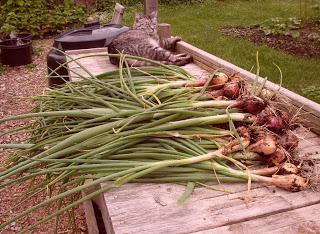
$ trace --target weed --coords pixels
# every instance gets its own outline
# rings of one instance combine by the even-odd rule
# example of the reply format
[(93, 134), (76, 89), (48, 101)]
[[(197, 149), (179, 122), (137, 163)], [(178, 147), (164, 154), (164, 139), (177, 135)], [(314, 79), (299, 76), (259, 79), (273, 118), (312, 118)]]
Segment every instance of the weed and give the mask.
[(301, 24), (301, 20), (295, 17), (283, 18), (279, 17), (275, 17), (267, 20), (259, 24), (255, 24), (254, 26), (257, 27), (264, 32), (265, 35), (271, 35), (269, 34), (278, 35), (286, 35), (291, 36), (295, 38), (299, 37), (300, 34), (298, 30), (301, 29), (302, 25)]
[(32, 63), (25, 65), (25, 69), (26, 68), (29, 70), (31, 70), (36, 67), (36, 65)]

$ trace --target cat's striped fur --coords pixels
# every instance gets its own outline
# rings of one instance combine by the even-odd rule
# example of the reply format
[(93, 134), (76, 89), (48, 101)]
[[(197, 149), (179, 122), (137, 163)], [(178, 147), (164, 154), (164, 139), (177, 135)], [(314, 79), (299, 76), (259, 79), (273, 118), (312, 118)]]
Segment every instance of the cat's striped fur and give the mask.
[[(175, 46), (177, 42), (181, 40), (179, 37), (175, 37), (169, 38), (160, 42), (160, 40), (157, 31), (158, 24), (157, 23), (157, 17), (155, 13), (153, 13), (148, 17), (142, 16), (138, 14), (135, 15), (135, 21), (132, 29), (117, 36), (108, 47), (109, 53), (114, 54), (122, 53), (146, 58), (159, 61), (164, 64), (179, 65), (185, 65), (191, 61), (191, 57), (186, 54), (174, 54)], [(126, 60), (130, 66), (147, 66), (151, 64), (143, 61), (131, 60)], [(119, 59), (115, 58), (110, 58), (111, 63), (117, 65), (119, 64)]]

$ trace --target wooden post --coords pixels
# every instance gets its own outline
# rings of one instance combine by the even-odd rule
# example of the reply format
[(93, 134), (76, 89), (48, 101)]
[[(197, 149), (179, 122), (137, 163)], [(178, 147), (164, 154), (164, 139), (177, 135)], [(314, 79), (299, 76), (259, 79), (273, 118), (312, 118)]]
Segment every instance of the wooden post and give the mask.
[[(160, 42), (161, 44), (163, 40), (171, 37), (171, 25), (166, 23), (162, 23), (158, 24), (158, 33), (160, 40)], [(162, 47), (162, 44), (161, 45)]]
[(153, 12), (155, 11), (156, 13), (158, 10), (158, 1), (156, 0), (144, 0), (144, 15), (148, 16), (149, 15)]
[(124, 11), (124, 7), (118, 3), (117, 2), (114, 10), (113, 15), (111, 22), (113, 24), (121, 24), (122, 22), (123, 15)]

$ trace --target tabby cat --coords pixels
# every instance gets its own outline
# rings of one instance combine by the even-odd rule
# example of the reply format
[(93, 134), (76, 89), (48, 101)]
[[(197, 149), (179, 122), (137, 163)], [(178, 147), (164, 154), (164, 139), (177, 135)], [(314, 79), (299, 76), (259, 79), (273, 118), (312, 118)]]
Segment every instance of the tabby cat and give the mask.
[[(135, 21), (132, 29), (117, 36), (108, 47), (108, 52), (111, 54), (116, 54), (120, 53), (132, 55), (146, 58), (159, 61), (164, 64), (181, 66), (191, 62), (192, 59), (191, 56), (183, 53), (179, 54), (174, 54), (175, 47), (177, 42), (182, 39), (178, 37), (172, 37), (167, 39), (160, 42), (160, 40), (157, 31), (158, 24), (157, 23), (157, 14), (153, 12), (150, 16), (143, 16), (137, 13), (135, 15)], [(135, 60), (127, 60), (129, 66), (147, 66), (152, 64), (147, 62)], [(115, 65), (119, 64), (119, 58), (110, 58), (110, 62)]]

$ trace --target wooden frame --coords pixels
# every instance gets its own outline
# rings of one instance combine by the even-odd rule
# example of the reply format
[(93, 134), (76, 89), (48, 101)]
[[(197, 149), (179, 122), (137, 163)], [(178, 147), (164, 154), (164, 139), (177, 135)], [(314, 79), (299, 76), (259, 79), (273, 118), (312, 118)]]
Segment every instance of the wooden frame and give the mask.
[[(237, 184), (225, 185), (226, 189), (231, 188), (235, 193), (223, 196), (221, 192), (207, 190), (203, 188), (197, 189), (184, 205), (188, 212), (175, 207), (175, 199), (183, 192), (183, 187), (173, 184), (128, 184), (117, 190), (112, 190), (105, 194), (101, 194), (92, 200), (84, 203), (89, 234), (99, 234), (99, 222), (96, 218), (95, 206), (101, 211), (100, 222), (104, 224), (105, 229), (108, 234), (121, 233), (150, 233), (154, 231), (158, 233), (184, 233), (190, 230), (181, 230), (179, 226), (187, 222), (187, 227), (194, 233), (245, 233), (249, 231), (260, 232), (287, 233), (298, 228), (299, 233), (312, 233), (320, 228), (320, 196), (314, 192), (304, 191), (294, 193), (264, 186), (260, 184), (254, 184), (251, 191), (253, 201), (249, 205), (242, 201), (240, 197), (245, 195), (246, 186)], [(197, 77), (205, 76), (217, 69), (227, 73), (238, 73), (252, 82), (257, 79), (258, 83), (264, 83), (264, 79), (213, 55), (182, 41), (178, 43), (177, 48), (178, 53), (189, 53), (193, 58), (193, 63), (182, 67)], [(282, 94), (292, 100), (297, 109), (304, 111), (304, 117), (308, 119), (308, 127), (315, 132), (320, 133), (320, 105), (296, 94), (271, 82), (267, 81), (265, 87), (271, 90), (278, 90)], [(303, 129), (297, 133), (302, 139), (299, 154), (308, 154), (320, 151), (320, 136)], [(100, 56), (97, 60), (79, 60), (94, 76), (104, 71), (110, 71), (118, 68), (111, 64), (106, 59), (102, 61)], [(66, 52), (72, 57), (75, 58), (92, 53), (106, 54), (106, 48), (97, 48), (93, 49)], [(170, 37), (170, 24), (159, 25), (160, 38)], [(71, 66), (82, 74), (80, 69), (72, 61)], [(93, 188), (82, 193), (87, 194), (100, 188)], [(144, 208), (137, 206), (138, 201), (142, 203)], [(144, 226), (141, 230), (140, 225)]]
[[(316, 230), (320, 224), (320, 199), (317, 193), (306, 191), (294, 193), (276, 189), (272, 192), (273, 188), (256, 185), (252, 188), (252, 195), (258, 197), (253, 199), (253, 203), (246, 212), (242, 211), (247, 208), (243, 201), (237, 199), (245, 193), (246, 185), (230, 185), (230, 188), (236, 192), (230, 195), (223, 195), (219, 193), (201, 189), (190, 197), (191, 201), (186, 201), (187, 208), (190, 212), (201, 213), (204, 219), (216, 214), (215, 221), (211, 226), (205, 225), (206, 221), (194, 221), (192, 225), (198, 229), (205, 228), (199, 233), (233, 233), (229, 230), (244, 231), (247, 227), (262, 231), (271, 231), (262, 223), (266, 220), (277, 227), (278, 233), (285, 232), (298, 227), (303, 233), (311, 229)], [(143, 200), (147, 210), (139, 214), (146, 220), (143, 224), (151, 228), (152, 222), (157, 223), (152, 218), (156, 216), (155, 209), (164, 216), (167, 211), (171, 214), (178, 214), (174, 218), (182, 216), (181, 211), (173, 209), (175, 200), (183, 190), (182, 186), (169, 184), (155, 185), (128, 184), (117, 190), (113, 190), (90, 201), (84, 203), (87, 221), (89, 228), (89, 234), (97, 234), (98, 222), (95, 218), (94, 206), (99, 207), (107, 234), (112, 234), (121, 229), (120, 233), (137, 233), (137, 229), (133, 229), (132, 222), (136, 217), (130, 217), (131, 226), (126, 229), (121, 227), (127, 224), (126, 217), (126, 212), (129, 208), (128, 214), (141, 211), (141, 208), (134, 209), (135, 204), (139, 201)], [(179, 42), (177, 48), (178, 52), (192, 54), (194, 62), (182, 67), (197, 77), (205, 75), (219, 68), (229, 74), (235, 72), (250, 80), (256, 79), (255, 75), (230, 63), (193, 46), (185, 42)], [(306, 113), (305, 118), (314, 118), (310, 125), (315, 132), (320, 121), (320, 105), (281, 87), (280, 93), (292, 99), (297, 108), (302, 108)], [(298, 152), (304, 155), (320, 151), (320, 137), (310, 131), (304, 130), (296, 133), (303, 138)], [(101, 60), (101, 56), (96, 60), (79, 60), (92, 74), (96, 75), (102, 72), (117, 69), (117, 67), (109, 63), (107, 59)], [(84, 50), (66, 52), (74, 58), (93, 53), (99, 53), (106, 56), (106, 47)], [(266, 85), (269, 89), (278, 90), (279, 86), (267, 81)], [(175, 221), (171, 221), (167, 224), (169, 229), (162, 229), (167, 231), (174, 231)], [(277, 220), (285, 219), (286, 229), (282, 229)], [(203, 206), (211, 206), (213, 214), (207, 212)], [(190, 204), (195, 202), (200, 202), (203, 208)], [(217, 207), (227, 213), (213, 212)], [(163, 196), (157, 195), (159, 186), (163, 190), (158, 194), (164, 194)], [(258, 82), (264, 82), (263, 78), (258, 77)], [(151, 213), (148, 217), (143, 214), (148, 213), (149, 209)], [(231, 205), (223, 205), (228, 203), (231, 196)], [(191, 215), (186, 218), (191, 222)], [(303, 215), (308, 211), (308, 215)], [(146, 224), (147, 220), (151, 224)], [(94, 189), (84, 193), (96, 190)]]

